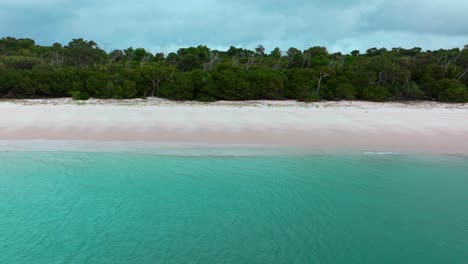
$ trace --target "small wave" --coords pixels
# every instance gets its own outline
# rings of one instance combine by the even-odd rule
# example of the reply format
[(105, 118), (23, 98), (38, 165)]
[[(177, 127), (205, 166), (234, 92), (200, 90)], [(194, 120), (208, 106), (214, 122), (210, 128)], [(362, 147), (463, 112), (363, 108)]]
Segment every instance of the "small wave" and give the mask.
[(365, 152), (362, 154), (367, 155), (405, 155), (405, 153), (397, 152)]

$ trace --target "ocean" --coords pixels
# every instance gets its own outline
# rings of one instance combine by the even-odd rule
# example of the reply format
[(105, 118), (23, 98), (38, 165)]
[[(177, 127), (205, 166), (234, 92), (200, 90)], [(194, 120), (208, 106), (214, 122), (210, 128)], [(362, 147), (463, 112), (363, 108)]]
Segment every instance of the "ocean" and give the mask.
[(389, 153), (336, 153), (278, 152), (271, 156), (267, 152), (193, 150), (160, 153), (116, 152), (100, 152), (20, 151), (0, 152), (0, 263), (34, 263), (41, 264), (64, 263), (276, 263), (468, 263), (468, 158), (462, 156)]

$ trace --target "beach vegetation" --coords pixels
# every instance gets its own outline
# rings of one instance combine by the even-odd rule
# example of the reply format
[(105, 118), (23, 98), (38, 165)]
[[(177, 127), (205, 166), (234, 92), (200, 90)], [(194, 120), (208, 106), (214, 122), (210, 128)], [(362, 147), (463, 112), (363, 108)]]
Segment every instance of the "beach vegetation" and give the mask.
[(321, 100), (367, 100), (371, 101), (434, 100), (446, 102), (468, 102), (467, 90), (468, 82), (468, 50), (444, 49), (424, 51), (418, 47), (407, 49), (398, 47), (390, 49), (373, 47), (363, 52), (355, 50), (348, 54), (337, 52), (332, 53), (326, 47), (316, 46), (303, 50), (292, 47), (286, 50), (275, 48), (269, 53), (261, 44), (251, 50), (232, 46), (225, 51), (213, 50), (206, 46), (182, 48), (174, 52), (165, 53), (160, 51), (152, 52), (143, 48), (129, 48), (121, 50), (104, 51), (93, 40), (74, 39), (65, 45), (58, 43), (47, 46), (37, 45), (33, 39), (0, 38), (0, 98), (50, 98), (71, 96), (76, 99), (91, 97), (104, 99), (109, 98), (121, 99), (132, 98), (160, 97), (175, 100), (193, 100), (206, 102), (222, 100), (298, 100), (307, 102)]
[(74, 100), (86, 100), (90, 99), (90, 95), (86, 92), (75, 91), (71, 91), (71, 95)]
[(336, 89), (334, 95), (335, 93), (336, 98), (338, 98), (344, 100), (354, 100), (356, 97), (356, 91), (355, 87), (351, 84), (347, 83), (342, 83), (338, 85), (337, 85)]

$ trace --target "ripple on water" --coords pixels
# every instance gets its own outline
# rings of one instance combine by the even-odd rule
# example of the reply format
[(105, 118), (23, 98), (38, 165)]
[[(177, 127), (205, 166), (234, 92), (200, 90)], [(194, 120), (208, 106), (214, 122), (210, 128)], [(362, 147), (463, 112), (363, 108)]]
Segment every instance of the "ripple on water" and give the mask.
[(209, 263), (461, 263), (468, 258), (468, 253), (465, 249), (468, 236), (468, 191), (468, 165), (466, 157), (442, 156), (421, 156), (393, 154), (325, 154), (296, 151), (267, 152), (238, 149), (230, 153), (228, 149), (202, 150), (192, 148), (180, 155), (181, 150), (163, 153), (17, 152), (0, 152), (0, 263), (153, 263), (157, 262), (178, 263), (202, 262)]

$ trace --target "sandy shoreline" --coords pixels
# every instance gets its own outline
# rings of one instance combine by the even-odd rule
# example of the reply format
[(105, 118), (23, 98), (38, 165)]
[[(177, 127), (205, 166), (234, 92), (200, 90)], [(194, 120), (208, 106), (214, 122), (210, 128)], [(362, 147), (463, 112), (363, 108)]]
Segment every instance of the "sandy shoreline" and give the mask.
[(256, 145), (293, 146), (322, 149), (348, 150), (359, 149), (373, 151), (388, 151), (468, 154), (468, 105), (431, 103), (427, 102), (415, 103), (328, 102), (307, 104), (290, 101), (266, 101), (199, 103), (179, 103), (156, 99), (148, 100), (92, 100), (85, 102), (74, 102), (69, 99), (52, 99), (48, 100), (26, 100), (0, 101), (0, 140), (7, 141), (23, 140), (112, 141), (191, 144), (233, 144)]

